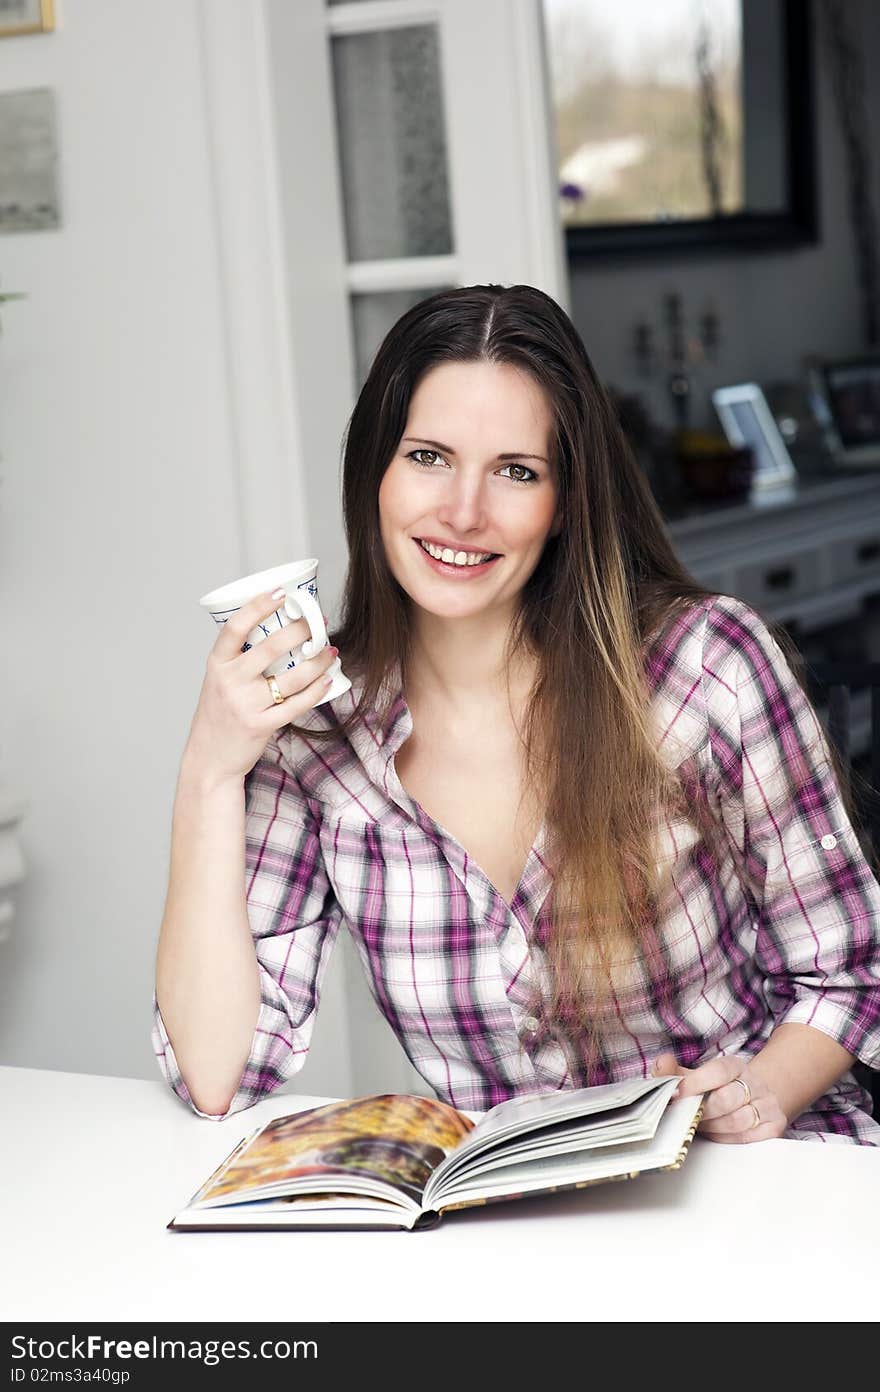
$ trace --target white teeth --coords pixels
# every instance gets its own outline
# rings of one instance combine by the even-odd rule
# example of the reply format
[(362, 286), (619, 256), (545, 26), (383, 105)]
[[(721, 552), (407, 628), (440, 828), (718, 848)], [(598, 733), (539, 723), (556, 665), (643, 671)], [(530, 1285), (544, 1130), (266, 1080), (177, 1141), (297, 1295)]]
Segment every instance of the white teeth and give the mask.
[(451, 548), (442, 548), (420, 539), (419, 544), (433, 557), (444, 562), (461, 566), (470, 566), (479, 564), (491, 557), (493, 553), (468, 553), (464, 551), (453, 552)]

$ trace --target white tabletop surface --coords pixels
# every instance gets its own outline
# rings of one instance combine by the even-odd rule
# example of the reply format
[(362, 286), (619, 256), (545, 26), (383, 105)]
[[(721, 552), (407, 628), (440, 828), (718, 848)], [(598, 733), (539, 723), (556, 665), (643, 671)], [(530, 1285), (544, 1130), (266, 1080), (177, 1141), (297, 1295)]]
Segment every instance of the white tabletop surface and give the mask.
[(697, 1138), (682, 1170), (577, 1192), (450, 1214), (435, 1228), (420, 1232), (170, 1233), (165, 1226), (242, 1136), (269, 1118), (333, 1099), (276, 1095), (219, 1123), (198, 1118), (159, 1082), (6, 1067), (0, 1069), (0, 1229), (5, 1258), (0, 1265), (0, 1318), (7, 1320), (473, 1321), (716, 1320), (739, 1321), (876, 1320), (880, 1311), (880, 1148), (776, 1140), (745, 1146), (723, 1146)]

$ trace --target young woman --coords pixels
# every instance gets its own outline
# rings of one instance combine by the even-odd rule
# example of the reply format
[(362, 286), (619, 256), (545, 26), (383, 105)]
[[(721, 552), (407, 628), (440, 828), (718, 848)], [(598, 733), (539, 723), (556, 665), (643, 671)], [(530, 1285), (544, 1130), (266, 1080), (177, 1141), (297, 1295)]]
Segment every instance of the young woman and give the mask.
[(532, 287), (475, 286), (441, 292), (404, 314), (380, 347), (349, 424), (344, 461), (344, 516), (350, 556), (341, 627), (334, 636), (353, 690), (317, 708), (330, 649), (271, 683), (261, 674), (290, 644), (289, 628), (242, 654), (245, 635), (277, 603), (267, 595), (246, 606), (217, 636), (182, 762), (174, 812), (170, 883), (158, 950), (154, 1040), (164, 1076), (198, 1114), (219, 1117), (249, 1105), (296, 1071), (307, 1055), (323, 972), (342, 918), (353, 935), (375, 999), (416, 1068), (442, 1099), (477, 1110), (522, 1092), (577, 1087), (650, 1072), (680, 1072), (680, 1091), (706, 1093), (701, 1132), (724, 1143), (787, 1137), (880, 1144), (868, 1097), (849, 1072), (853, 1062), (880, 1063), (880, 889), (859, 848), (819, 723), (783, 652), (758, 614), (737, 599), (706, 592), (682, 569), (574, 326), (553, 300)]

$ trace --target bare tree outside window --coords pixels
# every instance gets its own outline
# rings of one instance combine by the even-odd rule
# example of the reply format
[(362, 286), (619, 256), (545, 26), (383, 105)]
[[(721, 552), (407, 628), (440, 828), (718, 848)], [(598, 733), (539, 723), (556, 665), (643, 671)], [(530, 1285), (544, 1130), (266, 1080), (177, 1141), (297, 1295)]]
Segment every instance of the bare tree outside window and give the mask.
[(543, 0), (548, 52), (556, 113), (562, 219), (566, 226), (672, 221), (740, 213), (744, 204), (741, 0), (613, 0)]

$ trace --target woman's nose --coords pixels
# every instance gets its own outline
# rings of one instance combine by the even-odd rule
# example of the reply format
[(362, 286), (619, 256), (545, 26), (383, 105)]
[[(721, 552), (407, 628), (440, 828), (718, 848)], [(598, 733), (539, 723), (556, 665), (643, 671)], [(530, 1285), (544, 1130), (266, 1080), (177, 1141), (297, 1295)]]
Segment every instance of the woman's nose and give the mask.
[(477, 480), (468, 480), (460, 478), (451, 479), (438, 512), (439, 521), (446, 523), (451, 529), (460, 535), (465, 531), (479, 528), (483, 523), (485, 516), (485, 499), (481, 482)]

